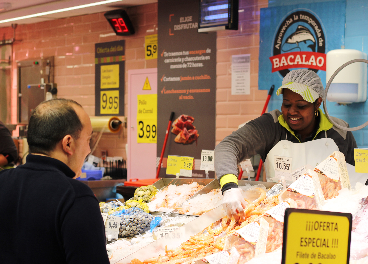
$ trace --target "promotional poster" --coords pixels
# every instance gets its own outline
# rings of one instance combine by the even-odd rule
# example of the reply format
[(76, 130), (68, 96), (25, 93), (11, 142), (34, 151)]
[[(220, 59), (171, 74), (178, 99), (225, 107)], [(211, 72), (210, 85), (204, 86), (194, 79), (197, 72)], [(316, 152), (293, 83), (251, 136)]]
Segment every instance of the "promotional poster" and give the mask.
[[(160, 158), (171, 113), (174, 111), (173, 124), (170, 128), (165, 150), (165, 159), (170, 155), (185, 156), (192, 157), (196, 160), (200, 161), (202, 149), (213, 150), (215, 146), (216, 95), (216, 32), (204, 33), (198, 33), (199, 1), (188, 1), (182, 0), (176, 1), (164, 0), (158, 2), (158, 23), (160, 29), (158, 33), (158, 85), (157, 148), (157, 156)], [(205, 177), (205, 172), (197, 169), (196, 163), (191, 177)], [(166, 177), (166, 167), (160, 170), (160, 177)], [(210, 176), (214, 177), (214, 172), (211, 172)]]
[[(344, 44), (345, 18), (345, 1), (331, 1), (329, 2), (323, 2), (307, 4), (281, 6), (261, 9), (259, 72), (258, 84), (260, 90), (269, 90), (272, 85), (275, 85), (276, 89), (282, 84), (282, 80), (287, 73), (291, 70), (305, 68), (315, 71), (320, 77), (325, 87), (326, 81), (326, 53), (331, 50), (342, 48)], [(281, 103), (281, 99), (275, 97), (269, 102), (268, 110), (280, 109)]]

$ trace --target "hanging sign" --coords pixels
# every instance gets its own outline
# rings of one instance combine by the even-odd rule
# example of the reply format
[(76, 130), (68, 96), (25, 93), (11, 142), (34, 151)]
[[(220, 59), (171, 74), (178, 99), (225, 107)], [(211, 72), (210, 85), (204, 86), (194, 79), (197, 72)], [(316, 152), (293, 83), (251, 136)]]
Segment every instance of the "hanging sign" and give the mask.
[(349, 259), (352, 221), (352, 215), (349, 213), (342, 213), (301, 209), (287, 208), (285, 212), (283, 237), (282, 260), (282, 264), (317, 264), (321, 263), (326, 264), (348, 263)]
[(157, 143), (157, 94), (147, 94), (145, 95), (138, 95), (137, 98), (138, 101), (137, 106), (137, 143)]
[(124, 92), (125, 60), (125, 41), (123, 40), (111, 42), (101, 43), (95, 44), (95, 116), (108, 115), (117, 115), (124, 116)]

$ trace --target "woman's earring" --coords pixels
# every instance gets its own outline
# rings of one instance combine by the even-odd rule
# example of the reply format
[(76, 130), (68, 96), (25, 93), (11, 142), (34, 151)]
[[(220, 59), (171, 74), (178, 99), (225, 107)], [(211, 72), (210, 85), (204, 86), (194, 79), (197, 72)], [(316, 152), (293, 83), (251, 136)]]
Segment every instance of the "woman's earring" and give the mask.
[(319, 114), (317, 109), (315, 112), (315, 113), (316, 118)]

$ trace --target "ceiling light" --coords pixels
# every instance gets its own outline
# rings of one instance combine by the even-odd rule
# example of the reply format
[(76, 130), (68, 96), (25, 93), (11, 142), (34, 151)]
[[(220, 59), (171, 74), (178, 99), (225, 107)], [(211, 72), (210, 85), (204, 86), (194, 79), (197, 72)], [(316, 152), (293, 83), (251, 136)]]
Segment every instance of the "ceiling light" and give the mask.
[(43, 12), (38, 13), (24, 16), (17, 17), (8, 19), (0, 20), (0, 23), (5, 23), (25, 19), (43, 16), (52, 14), (64, 12), (73, 10), (85, 8), (90, 7), (107, 4), (109, 3), (118, 2), (122, 0), (105, 0), (103, 1), (93, 3), (76, 6), (73, 7), (63, 8), (55, 10)]

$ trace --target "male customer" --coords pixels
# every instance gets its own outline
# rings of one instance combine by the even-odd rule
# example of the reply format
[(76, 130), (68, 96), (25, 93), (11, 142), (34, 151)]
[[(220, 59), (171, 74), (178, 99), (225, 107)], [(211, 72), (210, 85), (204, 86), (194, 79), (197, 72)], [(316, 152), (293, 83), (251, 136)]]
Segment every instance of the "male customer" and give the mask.
[(27, 137), (30, 153), (27, 157), (25, 164), (13, 169), (0, 172), (0, 263), (35, 263), (56, 264), (60, 263), (91, 264), (102, 264), (109, 263), (106, 251), (103, 221), (99, 209), (98, 201), (89, 187), (73, 178), (79, 175), (84, 161), (90, 150), (89, 143), (92, 132), (91, 122), (87, 114), (79, 104), (71, 100), (61, 99), (56, 99), (43, 102), (34, 109), (30, 118)]

